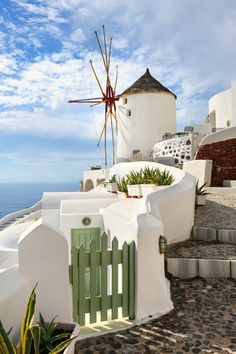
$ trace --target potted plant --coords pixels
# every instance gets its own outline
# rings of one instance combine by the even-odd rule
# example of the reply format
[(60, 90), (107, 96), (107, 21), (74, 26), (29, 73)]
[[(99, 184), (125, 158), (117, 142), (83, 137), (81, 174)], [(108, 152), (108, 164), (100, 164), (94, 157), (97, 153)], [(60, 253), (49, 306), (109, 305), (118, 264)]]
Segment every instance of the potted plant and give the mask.
[(208, 194), (204, 188), (206, 186), (207, 182), (203, 184), (203, 185), (199, 187), (198, 183), (200, 182), (198, 181), (197, 180), (196, 187), (196, 191), (195, 204), (198, 205), (205, 205), (206, 197), (209, 193)]
[(161, 171), (157, 168), (152, 168), (146, 167), (137, 172), (132, 172), (127, 176), (128, 182), (128, 189), (129, 195), (135, 196), (137, 197), (141, 197), (159, 189), (163, 189), (170, 185), (174, 182), (174, 177), (168, 170)]
[(143, 174), (142, 170), (138, 171), (132, 171), (127, 175), (128, 185), (128, 192), (129, 196), (136, 197), (142, 197), (142, 193), (141, 186), (143, 182)]
[(113, 193), (118, 191), (118, 187), (116, 177), (116, 175), (114, 175), (107, 181), (103, 182), (103, 183), (105, 186), (107, 191), (109, 192), (113, 192)]
[[(54, 345), (48, 349), (44, 347), (43, 334), (43, 328), (40, 323), (36, 324), (33, 324), (35, 311), (36, 301), (35, 286), (32, 291), (29, 298), (26, 311), (22, 321), (20, 335), (19, 344), (16, 346), (14, 345), (9, 336), (11, 330), (7, 332), (4, 328), (0, 320), (0, 352), (6, 354), (42, 354), (40, 353), (56, 354), (61, 353), (66, 354), (70, 354), (74, 353), (74, 343), (78, 335), (79, 330), (79, 326), (75, 324), (72, 325), (74, 329), (77, 327), (76, 331), (72, 330), (72, 334), (76, 332), (76, 334), (71, 336), (69, 328), (66, 329), (67, 332), (62, 333), (62, 331), (54, 336)], [(55, 330), (55, 327), (59, 328), (59, 323), (54, 323), (55, 318), (49, 325), (46, 335), (52, 335), (53, 330)]]
[(117, 192), (118, 194), (118, 198), (127, 198), (128, 196), (128, 189), (127, 184), (128, 186), (128, 181), (126, 177), (121, 178), (119, 181), (117, 181), (118, 190)]

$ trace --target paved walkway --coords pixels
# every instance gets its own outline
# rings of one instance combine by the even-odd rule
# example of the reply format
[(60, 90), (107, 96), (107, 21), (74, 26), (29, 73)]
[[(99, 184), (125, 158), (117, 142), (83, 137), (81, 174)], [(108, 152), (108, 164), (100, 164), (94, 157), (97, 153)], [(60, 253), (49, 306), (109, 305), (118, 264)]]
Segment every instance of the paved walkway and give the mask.
[(216, 354), (231, 353), (236, 353), (236, 283), (232, 280), (215, 280), (195, 279), (190, 281), (186, 281), (177, 279), (171, 279), (171, 291), (175, 309), (170, 313), (155, 320), (151, 320), (147, 323), (139, 326), (135, 326), (127, 330), (88, 339), (77, 342), (76, 349), (76, 353), (81, 354), (142, 354), (146, 353), (150, 354), (173, 353), (177, 354), (190, 353), (212, 353)]
[(190, 258), (211, 259), (236, 259), (236, 244), (231, 244), (214, 242), (194, 241), (185, 241), (183, 242), (169, 245), (166, 255), (165, 254), (166, 258)]
[(236, 230), (236, 195), (209, 194), (206, 201), (206, 205), (200, 206), (196, 209), (195, 218), (195, 226), (199, 226), (210, 227), (220, 229), (225, 229)]

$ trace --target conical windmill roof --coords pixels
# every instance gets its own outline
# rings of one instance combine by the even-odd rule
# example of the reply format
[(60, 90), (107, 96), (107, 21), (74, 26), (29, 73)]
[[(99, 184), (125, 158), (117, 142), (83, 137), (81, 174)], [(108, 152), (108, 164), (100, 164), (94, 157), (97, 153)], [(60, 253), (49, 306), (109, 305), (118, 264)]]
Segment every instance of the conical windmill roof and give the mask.
[(123, 92), (120, 96), (125, 95), (138, 93), (149, 92), (165, 92), (174, 95), (175, 98), (177, 98), (176, 95), (167, 88), (164, 86), (150, 74), (148, 67), (146, 71), (146, 72), (128, 88), (124, 91)]

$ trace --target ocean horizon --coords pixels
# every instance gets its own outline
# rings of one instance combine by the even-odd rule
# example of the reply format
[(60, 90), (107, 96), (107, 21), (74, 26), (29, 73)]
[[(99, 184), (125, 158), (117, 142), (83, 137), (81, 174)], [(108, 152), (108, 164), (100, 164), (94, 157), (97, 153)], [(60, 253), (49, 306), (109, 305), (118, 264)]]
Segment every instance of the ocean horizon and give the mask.
[(32, 206), (42, 198), (43, 192), (61, 192), (63, 191), (68, 192), (75, 191), (79, 191), (79, 183), (71, 182), (63, 182), (65, 183), (57, 182), (45, 182), (41, 183), (37, 182), (33, 183), (0, 183), (0, 219), (9, 214), (22, 209)]

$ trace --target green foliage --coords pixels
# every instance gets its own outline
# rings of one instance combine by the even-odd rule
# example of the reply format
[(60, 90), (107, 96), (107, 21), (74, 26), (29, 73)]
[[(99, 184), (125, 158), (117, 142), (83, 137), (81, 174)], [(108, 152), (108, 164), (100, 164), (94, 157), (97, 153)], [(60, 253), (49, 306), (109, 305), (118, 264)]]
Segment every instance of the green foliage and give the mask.
[(206, 186), (207, 182), (203, 184), (203, 185), (199, 187), (198, 183), (200, 182), (198, 181), (197, 180), (196, 187), (196, 195), (208, 195), (209, 193), (208, 194), (204, 188)]
[(69, 339), (70, 337), (70, 333), (53, 334), (57, 326), (57, 324), (55, 321), (56, 317), (52, 319), (52, 321), (48, 324), (47, 325), (41, 313), (39, 315), (39, 326), (41, 331), (40, 346), (40, 353), (49, 352), (55, 349), (55, 342), (57, 342), (60, 340), (65, 339)]
[(116, 177), (116, 175), (113, 175), (108, 181), (108, 183), (116, 183), (117, 182)]
[(117, 180), (118, 189), (120, 192), (124, 192), (127, 193), (128, 191), (128, 187), (127, 189), (128, 182), (127, 178), (124, 177), (122, 178), (118, 181)]
[[(27, 304), (27, 308), (21, 324), (20, 339), (19, 345), (15, 347), (9, 336), (10, 331), (6, 332), (0, 320), (0, 354), (28, 354), (32, 353), (32, 342), (34, 346), (34, 354), (48, 353), (49, 354), (57, 354), (64, 350), (76, 337), (67, 338), (71, 335), (67, 333), (57, 335), (53, 335), (53, 331), (57, 325), (54, 318), (47, 327), (41, 313), (40, 315), (40, 320), (39, 324), (33, 325), (34, 315), (35, 314), (36, 298), (35, 290), (37, 285), (33, 288), (31, 293)], [(61, 341), (59, 345), (50, 346), (51, 343)], [(43, 345), (46, 343), (47, 347)]]
[(155, 184), (158, 185), (162, 186), (163, 185), (171, 185), (174, 181), (174, 177), (169, 171), (165, 169), (164, 171), (159, 171), (156, 175), (155, 180)]
[(141, 170), (139, 171), (131, 171), (126, 177), (128, 185), (132, 185), (141, 184), (143, 183), (143, 171)]
[(139, 170), (141, 171), (131, 171), (126, 177), (127, 180), (129, 185), (140, 184), (145, 184), (164, 185), (171, 185), (174, 181), (174, 176), (168, 171), (167, 170), (161, 171), (157, 168), (153, 168), (145, 167), (146, 168)]
[[(31, 349), (32, 343), (32, 339), (36, 348), (37, 348), (38, 344), (38, 338), (36, 334), (37, 330), (37, 325), (33, 326), (33, 322), (35, 310), (36, 297), (35, 293), (36, 285), (33, 289), (31, 293), (27, 304), (27, 308), (21, 324), (20, 341), (19, 346), (15, 347), (9, 336), (9, 332), (7, 333), (4, 328), (0, 320), (0, 354), (29, 354)], [(39, 354), (36, 351), (35, 354)]]

